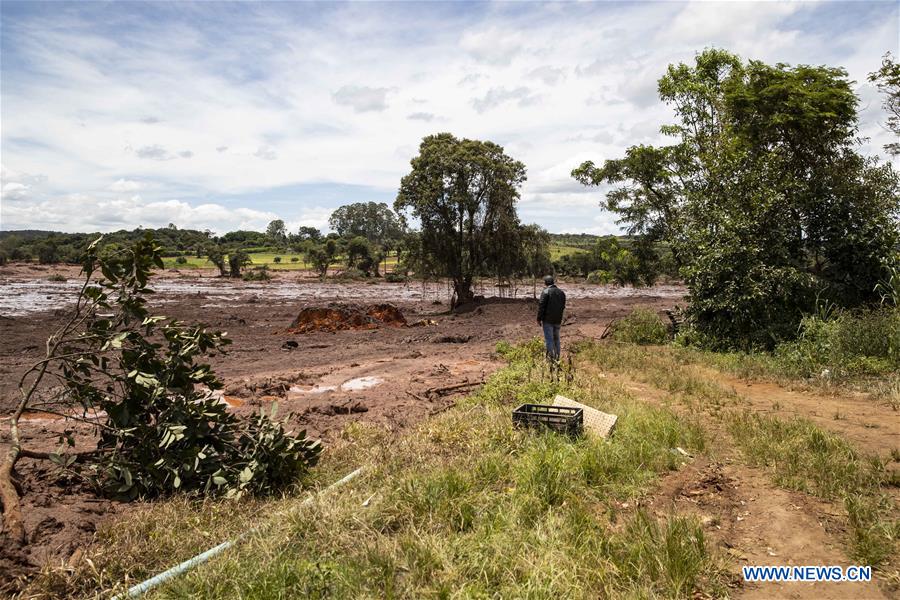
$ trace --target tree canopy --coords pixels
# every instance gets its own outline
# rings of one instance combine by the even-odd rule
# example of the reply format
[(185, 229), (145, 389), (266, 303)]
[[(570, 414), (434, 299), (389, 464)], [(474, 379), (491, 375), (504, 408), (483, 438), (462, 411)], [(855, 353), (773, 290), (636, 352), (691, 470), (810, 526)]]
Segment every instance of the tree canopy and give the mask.
[(473, 298), (472, 284), (474, 277), (485, 269), (486, 263), (505, 234), (519, 227), (515, 204), (519, 197), (519, 187), (525, 180), (525, 165), (505, 154), (502, 147), (492, 142), (457, 138), (447, 132), (423, 138), (418, 155), (412, 159), (410, 172), (402, 178), (398, 195), (394, 206), (398, 213), (407, 212), (420, 221), (421, 229), (420, 243), (423, 250), (432, 256), (436, 274), (451, 277), (458, 303), (465, 302)]
[(712, 49), (698, 54), (693, 65), (671, 65), (659, 82), (660, 99), (674, 107), (677, 122), (661, 127), (676, 143), (664, 147), (636, 146), (627, 149), (624, 158), (605, 161), (600, 167), (588, 161), (573, 171), (574, 178), (587, 185), (614, 184), (603, 205), (618, 214), (630, 233), (669, 243), (690, 291), (690, 315), (696, 327), (712, 345), (770, 345), (793, 335), (803, 312), (811, 310), (817, 296), (847, 307), (875, 300), (874, 285), (886, 274), (898, 237), (898, 179), (891, 167), (858, 155), (856, 98), (843, 69), (746, 61), (728, 52)]
[(342, 206), (335, 210), (329, 218), (329, 225), (340, 237), (351, 238), (360, 236), (365, 238), (369, 243), (382, 247), (391, 245), (400, 239), (402, 234), (402, 227), (400, 221), (386, 203), (365, 202), (367, 203), (354, 203)]

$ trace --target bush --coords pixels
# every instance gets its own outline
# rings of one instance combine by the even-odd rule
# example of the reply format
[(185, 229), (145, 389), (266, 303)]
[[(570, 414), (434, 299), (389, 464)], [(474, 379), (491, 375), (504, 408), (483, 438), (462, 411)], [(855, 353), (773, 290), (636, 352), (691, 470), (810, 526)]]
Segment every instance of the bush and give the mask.
[(289, 259), (291, 263), (295, 263), (299, 262), (299, 258), (297, 256), (293, 256)]
[(183, 256), (178, 256), (175, 260), (175, 264), (182, 265), (187, 264), (187, 259)]
[(53, 274), (47, 277), (47, 281), (54, 282), (65, 282), (67, 281), (66, 277), (60, 274)]
[(775, 351), (775, 358), (789, 374), (801, 377), (825, 377), (838, 378), (856, 375), (883, 375), (900, 370), (900, 310), (891, 308), (843, 313), (831, 318), (816, 315), (804, 317), (801, 323), (799, 338), (795, 341), (780, 344)]
[(349, 268), (344, 270), (337, 274), (335, 278), (340, 280), (353, 281), (367, 279), (367, 274), (361, 270), (354, 268)]
[(389, 283), (404, 283), (408, 281), (408, 277), (402, 273), (394, 272), (390, 272), (385, 275), (385, 281)]
[(273, 258), (273, 262), (277, 264), (282, 262), (282, 257), (280, 256), (276, 256)]
[(603, 270), (596, 270), (590, 273), (589, 273), (586, 279), (587, 283), (592, 284), (608, 284), (612, 282), (613, 278), (611, 274), (607, 271)]
[(249, 271), (245, 271), (242, 277), (244, 281), (269, 281), (272, 277), (269, 275), (267, 266), (263, 265), (255, 268)]
[(628, 316), (614, 323), (611, 329), (611, 336), (614, 340), (640, 344), (663, 344), (669, 341), (670, 337), (669, 330), (656, 313), (649, 309), (637, 308)]

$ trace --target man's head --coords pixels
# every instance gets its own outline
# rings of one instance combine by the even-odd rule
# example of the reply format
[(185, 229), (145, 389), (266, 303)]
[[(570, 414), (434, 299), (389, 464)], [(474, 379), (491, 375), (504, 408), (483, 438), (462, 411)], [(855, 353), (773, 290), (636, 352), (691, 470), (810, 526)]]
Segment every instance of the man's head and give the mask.
[(549, 286), (554, 285), (555, 281), (553, 276), (549, 275), (546, 275), (543, 279), (545, 286)]

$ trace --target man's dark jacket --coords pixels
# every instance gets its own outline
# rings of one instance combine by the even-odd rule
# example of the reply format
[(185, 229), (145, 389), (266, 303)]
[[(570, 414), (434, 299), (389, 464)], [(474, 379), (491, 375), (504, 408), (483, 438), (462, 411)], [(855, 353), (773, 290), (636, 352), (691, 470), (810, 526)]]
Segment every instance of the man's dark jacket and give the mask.
[(561, 325), (566, 302), (565, 293), (555, 285), (550, 285), (545, 288), (542, 293), (540, 299), (537, 317), (537, 321), (557, 325)]

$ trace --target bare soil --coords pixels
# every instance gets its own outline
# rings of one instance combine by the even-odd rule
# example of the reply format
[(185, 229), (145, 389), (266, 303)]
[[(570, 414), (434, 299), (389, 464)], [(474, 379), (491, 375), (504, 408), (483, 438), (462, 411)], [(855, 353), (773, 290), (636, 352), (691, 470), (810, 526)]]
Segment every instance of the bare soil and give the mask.
[[(397, 431), (451, 405), (457, 395), (467, 393), (503, 364), (492, 351), (499, 340), (517, 341), (539, 335), (531, 286), (520, 288), (518, 298), (490, 299), (463, 314), (449, 314), (449, 292), (445, 284), (320, 283), (292, 272), (276, 272), (273, 282), (253, 283), (211, 277), (209, 272), (165, 272), (154, 283), (153, 312), (226, 331), (233, 342), (227, 355), (212, 359), (213, 367), (226, 384), (223, 398), (237, 413), (248, 414), (277, 402), (280, 415), (288, 417), (293, 426), (329, 443), (351, 422), (369, 422)], [(18, 466), (29, 545), (23, 550), (13, 549), (0, 538), (0, 586), (44, 564), (65, 562), (91, 540), (99, 522), (136, 506), (101, 499), (79, 484), (58, 477), (52, 466), (24, 458)], [(0, 451), (6, 442), (8, 416), (18, 400), (17, 384), (20, 374), (43, 355), (45, 340), (57, 327), (78, 290), (77, 269), (16, 265), (0, 267)], [(662, 310), (683, 301), (684, 289), (677, 286), (638, 289), (580, 285), (562, 285), (570, 298), (562, 344), (584, 337), (597, 337), (611, 319), (627, 315), (636, 305)], [(407, 323), (371, 324), (355, 329), (300, 327), (297, 320), (303, 309), (336, 303), (396, 304)], [(23, 423), (25, 445), (34, 450), (55, 450), (65, 421), (52, 415), (36, 413), (27, 415)], [(56, 273), (68, 278), (66, 282), (49, 282), (46, 277)], [(488, 287), (478, 291), (490, 295), (495, 291)]]

